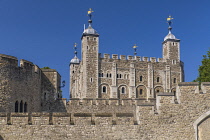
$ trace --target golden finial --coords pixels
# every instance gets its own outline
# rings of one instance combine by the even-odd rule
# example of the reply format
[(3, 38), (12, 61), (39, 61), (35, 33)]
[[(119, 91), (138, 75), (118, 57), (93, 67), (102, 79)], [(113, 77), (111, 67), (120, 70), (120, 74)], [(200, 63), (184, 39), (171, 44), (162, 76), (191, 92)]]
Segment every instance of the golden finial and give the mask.
[(172, 21), (170, 20), (175, 19), (171, 17), (171, 15), (169, 15), (169, 18), (168, 16), (167, 21)]
[(133, 47), (134, 51), (134, 52), (135, 57), (137, 53), (136, 51), (138, 46), (137, 47), (135, 43)]
[(88, 15), (92, 13), (93, 12), (95, 11), (92, 11), (92, 8), (89, 8)]
[(134, 49), (138, 47), (138, 45), (137, 47), (135, 43), (133, 47)]

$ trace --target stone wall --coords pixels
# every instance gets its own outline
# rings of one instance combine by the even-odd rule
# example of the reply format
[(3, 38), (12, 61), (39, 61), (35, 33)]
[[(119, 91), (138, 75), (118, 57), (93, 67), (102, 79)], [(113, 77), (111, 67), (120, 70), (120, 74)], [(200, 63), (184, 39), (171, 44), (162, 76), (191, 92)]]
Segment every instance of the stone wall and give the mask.
[[(18, 60), (16, 57), (0, 54), (0, 112), (34, 112), (49, 111), (53, 109), (48, 108), (55, 102), (57, 97), (56, 94), (60, 88), (60, 75), (54, 70), (49, 70), (44, 72), (36, 65), (29, 61), (21, 59), (20, 62), (20, 66), (18, 66)], [(48, 73), (52, 73), (51, 75)]]
[(85, 139), (123, 139), (158, 140), (169, 140), (167, 139), (175, 140), (192, 140), (197, 138), (200, 140), (208, 140), (210, 108), (210, 83), (203, 83), (201, 89), (205, 89), (205, 91), (199, 91), (198, 83), (179, 83), (179, 86), (176, 87), (177, 91), (176, 95), (172, 93), (161, 93), (157, 94), (156, 101), (152, 100), (130, 99), (83, 99), (84, 100), (77, 99), (73, 99), (66, 104), (67, 112), (59, 113), (54, 112), (52, 113), (0, 113), (0, 134), (3, 139), (72, 139), (76, 140)]

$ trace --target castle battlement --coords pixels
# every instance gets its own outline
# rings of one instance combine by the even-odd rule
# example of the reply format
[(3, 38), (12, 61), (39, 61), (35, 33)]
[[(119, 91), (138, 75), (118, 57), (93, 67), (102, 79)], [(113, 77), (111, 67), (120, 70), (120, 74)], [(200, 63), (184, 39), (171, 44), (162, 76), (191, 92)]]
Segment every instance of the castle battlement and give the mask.
[(99, 125), (104, 122), (106, 122), (111, 125), (123, 124), (123, 121), (131, 125), (137, 124), (134, 113), (116, 113), (112, 112), (100, 113), (88, 113), (90, 112), (84, 113), (86, 112), (80, 113), (57, 113), (59, 112), (47, 113), (34, 112), (30, 113), (0, 113), (0, 125), (78, 125), (82, 124), (83, 125)]
[(167, 62), (162, 58), (148, 57), (135, 56), (127, 55), (129, 56), (124, 55), (110, 54), (103, 54), (103, 57), (100, 53), (99, 56), (99, 57), (104, 59), (119, 60), (130, 60), (135, 61), (133, 60), (137, 61), (150, 62), (154, 63), (157, 62)]
[(9, 65), (17, 66), (18, 64), (18, 59), (16, 57), (8, 55), (2, 54), (0, 54), (0, 64)]

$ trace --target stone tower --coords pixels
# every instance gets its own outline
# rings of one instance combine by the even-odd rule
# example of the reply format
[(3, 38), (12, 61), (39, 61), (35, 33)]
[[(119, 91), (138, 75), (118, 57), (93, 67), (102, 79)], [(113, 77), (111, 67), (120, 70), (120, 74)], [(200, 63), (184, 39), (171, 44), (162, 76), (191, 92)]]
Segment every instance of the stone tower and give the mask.
[[(78, 84), (79, 83), (78, 79), (74, 79), (73, 76), (73, 74), (74, 76), (79, 66), (80, 62), (80, 61), (77, 56), (77, 50), (76, 52), (77, 47), (75, 42), (74, 48), (75, 50), (74, 54), (75, 52), (75, 56), (70, 62), (70, 66), (69, 64), (70, 68), (70, 93), (75, 93), (75, 94), (71, 94), (71, 95), (70, 99), (72, 97), (76, 98), (80, 97), (78, 89), (79, 89)], [(76, 93), (78, 95), (75, 95)]]
[(172, 23), (170, 19), (169, 22), (168, 20), (169, 25), (168, 29), (169, 31), (168, 35), (164, 38), (163, 47), (163, 58), (167, 60), (168, 59), (169, 59), (173, 62), (171, 63), (176, 63), (176, 61), (180, 61), (180, 41), (181, 40), (177, 39), (176, 38), (171, 32), (172, 29), (171, 24)]
[(82, 88), (82, 93), (85, 93), (85, 95), (83, 95), (83, 98), (96, 98), (98, 95), (98, 66), (99, 58), (98, 54), (99, 44), (99, 35), (92, 27), (91, 13), (92, 11), (90, 9), (88, 24), (89, 22), (89, 24), (88, 28), (84, 30), (81, 40), (82, 40), (81, 45), (82, 43), (82, 65), (83, 69), (82, 73), (83, 77)]

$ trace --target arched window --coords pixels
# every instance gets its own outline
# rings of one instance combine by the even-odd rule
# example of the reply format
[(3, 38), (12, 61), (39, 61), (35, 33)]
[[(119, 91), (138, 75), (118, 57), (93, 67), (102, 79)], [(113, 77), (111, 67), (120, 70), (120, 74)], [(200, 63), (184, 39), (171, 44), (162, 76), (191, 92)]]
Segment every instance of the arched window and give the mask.
[(101, 73), (101, 77), (103, 77), (103, 73)]
[(157, 78), (157, 82), (159, 83), (160, 82), (160, 78), (158, 76)]
[(111, 73), (109, 75), (111, 79), (112, 74), (111, 76)]
[(176, 83), (176, 79), (175, 77), (173, 82)]
[(143, 93), (143, 89), (140, 89), (140, 95), (144, 94)]
[(102, 92), (105, 93), (106, 93), (106, 86), (103, 86), (102, 88)]
[(117, 78), (119, 78), (119, 75), (117, 73)]
[(46, 100), (46, 93), (44, 93), (44, 100)]
[(140, 75), (140, 81), (144, 80), (143, 79), (142, 75), (141, 77)]
[(20, 112), (23, 112), (23, 101), (21, 101), (20, 104)]
[(109, 75), (107, 72), (107, 77), (108, 79)]
[(15, 103), (15, 112), (18, 112), (18, 106), (19, 104), (17, 100)]
[(122, 77), (121, 73), (119, 78), (123, 78)]
[(125, 87), (122, 87), (121, 92), (123, 94), (125, 94)]
[(99, 77), (101, 77), (101, 73), (99, 73)]
[(27, 103), (25, 101), (24, 108), (24, 112), (27, 112)]

